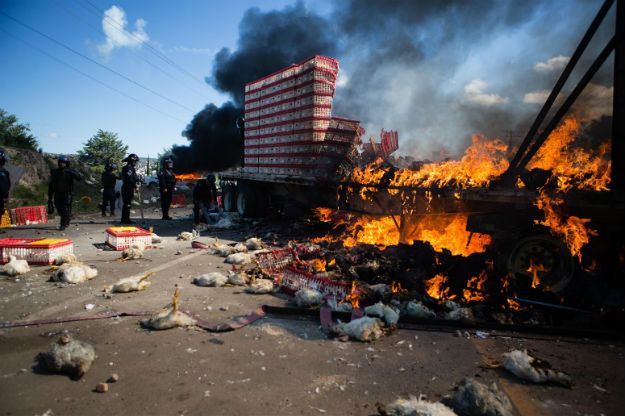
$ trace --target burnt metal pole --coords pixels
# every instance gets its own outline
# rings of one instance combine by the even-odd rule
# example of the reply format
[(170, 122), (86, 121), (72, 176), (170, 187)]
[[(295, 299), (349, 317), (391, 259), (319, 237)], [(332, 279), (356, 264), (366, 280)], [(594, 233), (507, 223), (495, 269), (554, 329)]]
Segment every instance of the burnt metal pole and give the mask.
[(590, 25), (559, 78), (554, 87), (520, 146), (517, 152), (511, 161), (508, 169), (503, 176), (511, 179), (518, 169), (517, 165), (523, 156), (536, 134), (540, 126), (544, 120), (565, 83), (588, 45), (614, 2), (614, 0), (606, 0)]
[(615, 45), (615, 38), (612, 38), (596, 59), (570, 94), (557, 112), (545, 128), (521, 161), (518, 166), (519, 169), (523, 169), (543, 144), (549, 135), (557, 126), (581, 93), (612, 52)]
[(611, 154), (612, 152), (611, 181), (611, 186), (614, 203), (621, 203), (625, 202), (625, 0), (618, 0), (616, 10), (616, 32), (615, 37), (616, 41), (614, 59), (614, 83)]

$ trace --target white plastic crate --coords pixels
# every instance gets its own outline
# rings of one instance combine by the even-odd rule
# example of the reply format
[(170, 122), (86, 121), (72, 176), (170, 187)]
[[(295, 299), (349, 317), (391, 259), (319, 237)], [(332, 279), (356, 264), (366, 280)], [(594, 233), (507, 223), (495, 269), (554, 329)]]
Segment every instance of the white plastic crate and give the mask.
[(106, 230), (106, 244), (118, 251), (127, 249), (131, 244), (139, 242), (144, 244), (147, 249), (152, 245), (152, 233), (149, 231), (139, 227), (129, 226), (125, 227), (121, 227), (111, 227)]
[(14, 256), (18, 259), (26, 260), (30, 264), (48, 265), (53, 264), (55, 260), (65, 255), (73, 253), (73, 241), (66, 239), (11, 239), (6, 239), (0, 240), (0, 262), (4, 264), (9, 261), (9, 256)]

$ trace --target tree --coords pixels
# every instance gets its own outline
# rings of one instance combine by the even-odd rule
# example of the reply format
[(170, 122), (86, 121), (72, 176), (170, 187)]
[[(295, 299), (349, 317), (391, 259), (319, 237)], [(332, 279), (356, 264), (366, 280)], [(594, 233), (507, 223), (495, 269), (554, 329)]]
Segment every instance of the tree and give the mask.
[(38, 143), (37, 139), (33, 136), (28, 125), (26, 125), (19, 123), (16, 116), (8, 113), (4, 110), (0, 108), (0, 145), (5, 146), (24, 148), (33, 150), (37, 150)]
[(119, 167), (122, 160), (125, 156), (129, 146), (123, 144), (116, 133), (101, 130), (101, 129), (85, 143), (83, 149), (78, 151), (79, 160), (92, 166), (97, 170), (103, 170), (105, 164), (109, 161), (117, 163)]

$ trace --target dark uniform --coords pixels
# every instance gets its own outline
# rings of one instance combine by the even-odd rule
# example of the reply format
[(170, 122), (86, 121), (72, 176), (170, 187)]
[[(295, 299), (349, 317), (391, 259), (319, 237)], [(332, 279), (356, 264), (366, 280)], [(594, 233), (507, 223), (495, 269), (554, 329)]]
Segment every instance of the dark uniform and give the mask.
[(136, 171), (136, 164), (139, 160), (138, 156), (134, 154), (130, 154), (124, 161), (128, 163), (122, 168), (122, 180), (123, 182), (121, 191), (123, 204), (121, 222), (123, 224), (130, 224), (134, 223), (130, 219), (130, 215), (131, 203), (140, 181), (139, 176)]
[(49, 211), (53, 211), (55, 206), (60, 216), (60, 229), (65, 229), (70, 223), (72, 205), (73, 197), (74, 181), (83, 180), (75, 170), (69, 168), (69, 161), (65, 156), (60, 156), (58, 162), (58, 168), (51, 171), (51, 177), (48, 192), (48, 199)]
[(0, 217), (4, 215), (5, 207), (5, 201), (7, 201), (9, 196), (9, 192), (11, 185), (10, 175), (8, 171), (4, 167), (7, 158), (4, 149), (0, 149)]
[(102, 199), (102, 216), (106, 216), (106, 210), (107, 206), (110, 206), (110, 216), (115, 216), (115, 203), (117, 195), (116, 196), (115, 189), (116, 181), (121, 178), (113, 171), (117, 168), (114, 164), (110, 164), (105, 168), (105, 172), (102, 173), (102, 177), (101, 179), (103, 188)]
[(194, 224), (199, 225), (202, 218), (202, 212), (205, 208), (209, 208), (217, 203), (217, 191), (213, 175), (212, 180), (209, 176), (209, 180), (203, 179), (199, 180), (193, 190), (193, 201), (194, 205), (193, 209), (194, 219)]
[(157, 173), (158, 178), (162, 212), (162, 219), (167, 220), (173, 219), (168, 215), (172, 200), (174, 188), (176, 184), (176, 177), (173, 171), (173, 163), (171, 159), (164, 159), (162, 169)]

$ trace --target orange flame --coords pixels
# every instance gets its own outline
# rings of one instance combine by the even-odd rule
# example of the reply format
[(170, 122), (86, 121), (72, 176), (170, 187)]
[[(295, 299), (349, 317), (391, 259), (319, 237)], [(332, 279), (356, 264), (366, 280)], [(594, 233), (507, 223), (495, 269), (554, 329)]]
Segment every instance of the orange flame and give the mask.
[(539, 277), (539, 272), (546, 272), (547, 270), (544, 265), (540, 263), (536, 264), (533, 259), (531, 260), (530, 261), (530, 266), (527, 270), (528, 272), (532, 274), (532, 279), (531, 286), (532, 288), (536, 288), (541, 285), (541, 281)]
[(485, 298), (483, 294), (485, 284), (487, 277), (487, 270), (482, 270), (478, 276), (474, 276), (468, 281), (465, 289), (463, 289), (463, 301), (467, 302), (476, 301), (483, 301)]
[(390, 287), (391, 293), (406, 293), (409, 291), (406, 289), (402, 288), (401, 284), (398, 282), (392, 281)]
[(442, 274), (438, 274), (425, 282), (425, 286), (426, 292), (431, 298), (442, 301), (454, 299), (456, 295), (449, 295), (450, 288), (446, 286), (448, 280), (447, 276)]
[(313, 209), (315, 217), (320, 221), (323, 222), (331, 222), (332, 220), (332, 216), (334, 212), (335, 211), (330, 208), (320, 207)]
[(354, 279), (351, 286), (350, 293), (346, 295), (344, 301), (352, 303), (351, 304), (353, 309), (356, 309), (360, 307), (359, 302), (359, 292), (356, 281)]
[(588, 218), (580, 218), (576, 216), (570, 216), (566, 218), (557, 212), (556, 208), (564, 203), (563, 199), (557, 198), (553, 199), (542, 191), (537, 198), (535, 205), (544, 212), (544, 220), (535, 220), (535, 223), (543, 225), (549, 228), (552, 233), (562, 238), (569, 249), (572, 255), (577, 257), (581, 264), (582, 260), (581, 250), (589, 241), (591, 236), (598, 236), (597, 231), (589, 228), (585, 225), (592, 220)]
[(318, 273), (325, 272), (327, 263), (325, 259), (313, 259), (309, 262), (312, 267), (315, 273)]
[(196, 173), (188, 173), (184, 174), (176, 174), (176, 180), (182, 181), (189, 180), (197, 180), (202, 179), (202, 176), (200, 174)]

